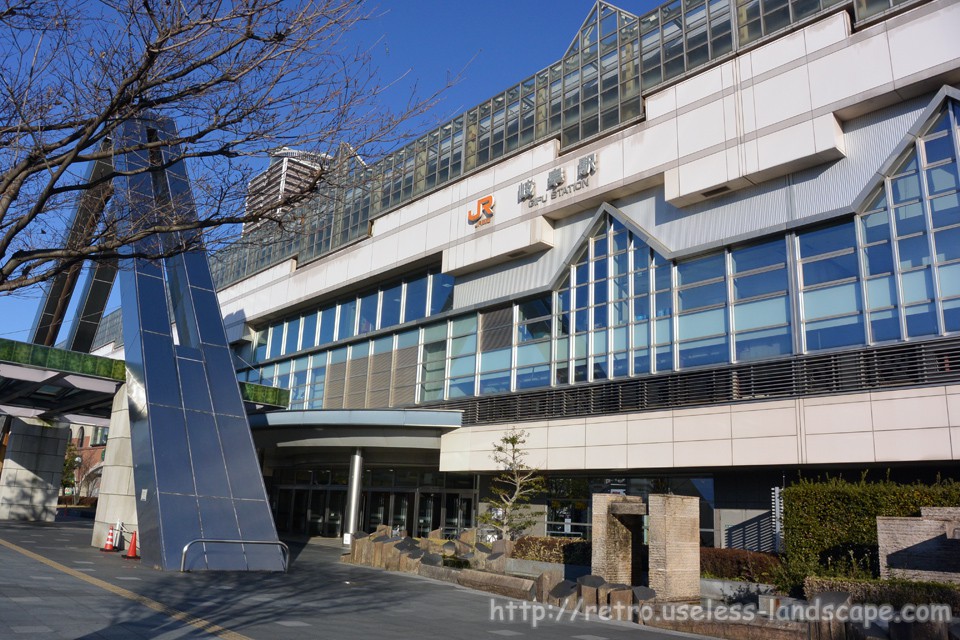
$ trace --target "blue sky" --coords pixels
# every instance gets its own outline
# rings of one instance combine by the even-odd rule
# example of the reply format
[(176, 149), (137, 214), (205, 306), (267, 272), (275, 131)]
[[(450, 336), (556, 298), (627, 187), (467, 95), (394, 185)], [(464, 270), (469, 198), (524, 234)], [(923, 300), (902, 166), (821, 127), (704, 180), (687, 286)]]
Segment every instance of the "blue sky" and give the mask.
[[(443, 87), (451, 76), (462, 75), (459, 83), (446, 90), (436, 106), (413, 131), (418, 133), (428, 126), (451, 118), (560, 59), (594, 4), (592, 0), (488, 0), (470, 4), (456, 0), (382, 0), (370, 3), (375, 16), (347, 37), (359, 46), (369, 47), (384, 83), (394, 82), (394, 88), (383, 97), (388, 100), (404, 101), (414, 86), (421, 95), (428, 95)], [(0, 296), (0, 337), (27, 341), (40, 294), (32, 290)], [(661, 3), (650, 0), (614, 0), (612, 4), (639, 16)]]

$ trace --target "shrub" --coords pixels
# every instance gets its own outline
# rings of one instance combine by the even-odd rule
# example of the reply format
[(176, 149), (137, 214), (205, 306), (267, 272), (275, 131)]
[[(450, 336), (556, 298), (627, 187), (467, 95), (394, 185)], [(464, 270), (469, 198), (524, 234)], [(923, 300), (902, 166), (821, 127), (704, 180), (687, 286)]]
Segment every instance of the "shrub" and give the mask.
[(858, 483), (835, 478), (819, 481), (803, 480), (783, 490), (784, 510), (783, 526), (786, 555), (796, 567), (821, 567), (828, 575), (858, 577), (879, 575), (876, 517), (881, 516), (918, 517), (922, 506), (960, 506), (960, 483), (949, 480), (928, 485), (917, 483), (905, 485), (889, 481), (867, 482), (864, 475)]
[(518, 539), (515, 544), (512, 555), (514, 558), (535, 561), (577, 565), (590, 566), (591, 562), (592, 547), (590, 542), (575, 538), (542, 537), (536, 536), (525, 536)]
[(731, 580), (744, 580), (754, 582), (770, 582), (774, 580), (775, 573), (780, 565), (780, 558), (774, 554), (730, 548), (723, 549), (719, 548), (706, 547), (700, 549), (700, 563), (701, 573), (706, 577), (713, 577)]
[(945, 604), (950, 606), (954, 612), (960, 610), (960, 585), (929, 582), (918, 582), (894, 579), (890, 580), (835, 578), (811, 576), (804, 579), (804, 594), (808, 599), (827, 591), (838, 591), (850, 593), (853, 603), (889, 604), (899, 609), (907, 604)]

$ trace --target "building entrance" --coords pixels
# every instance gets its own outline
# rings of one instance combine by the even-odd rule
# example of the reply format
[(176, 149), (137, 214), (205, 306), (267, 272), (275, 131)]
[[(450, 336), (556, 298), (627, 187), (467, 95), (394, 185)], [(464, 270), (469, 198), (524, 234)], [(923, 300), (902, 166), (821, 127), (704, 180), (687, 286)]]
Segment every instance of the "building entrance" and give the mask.
[[(383, 472), (372, 474), (377, 486), (372, 487), (365, 483), (361, 495), (358, 523), (360, 530), (372, 532), (380, 525), (387, 525), (399, 534), (423, 537), (440, 528), (444, 536), (452, 537), (464, 529), (475, 526), (477, 498), (476, 479), (472, 476), (458, 476), (447, 478), (437, 472), (415, 473), (405, 471), (392, 478), (409, 485), (415, 477), (420, 487), (390, 486)], [(275, 483), (271, 489), (271, 502), (278, 531), (290, 535), (338, 537), (343, 536), (347, 491), (346, 484), (332, 484), (346, 475), (339, 472), (313, 472), (301, 470), (275, 470)], [(317, 479), (330, 481), (325, 486), (317, 483)]]

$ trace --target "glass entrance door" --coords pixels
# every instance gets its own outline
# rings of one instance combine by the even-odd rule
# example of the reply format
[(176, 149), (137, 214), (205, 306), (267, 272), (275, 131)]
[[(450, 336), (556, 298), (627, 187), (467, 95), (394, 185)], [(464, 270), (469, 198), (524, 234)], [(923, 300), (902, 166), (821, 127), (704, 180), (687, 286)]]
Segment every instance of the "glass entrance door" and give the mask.
[(291, 518), (293, 509), (294, 489), (281, 488), (277, 490), (275, 521), (276, 527), (279, 532), (289, 532), (291, 528)]
[(370, 532), (374, 532), (377, 526), (384, 524), (389, 524), (390, 502), (391, 493), (380, 491), (371, 491), (368, 495), (367, 503), (366, 522), (367, 526), (366, 531)]
[(415, 537), (427, 537), (430, 532), (440, 526), (441, 508), (441, 494), (438, 492), (419, 492), (418, 500)]
[(409, 535), (412, 527), (411, 517), (413, 509), (414, 495), (412, 492), (398, 492), (393, 494), (393, 501), (391, 525), (394, 531), (399, 531), (400, 535)]
[(473, 493), (447, 493), (445, 497), (445, 509), (444, 534), (450, 536), (454, 536), (458, 534), (463, 530), (473, 526)]

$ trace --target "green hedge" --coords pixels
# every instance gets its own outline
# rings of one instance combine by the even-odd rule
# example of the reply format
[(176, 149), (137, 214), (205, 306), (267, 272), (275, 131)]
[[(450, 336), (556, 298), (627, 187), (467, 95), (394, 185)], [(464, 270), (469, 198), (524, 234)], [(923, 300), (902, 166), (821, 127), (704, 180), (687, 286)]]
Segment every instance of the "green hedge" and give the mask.
[(780, 565), (780, 558), (774, 554), (733, 548), (723, 548), (701, 547), (700, 552), (700, 566), (703, 577), (766, 583), (773, 582)]
[(853, 603), (889, 604), (899, 609), (907, 604), (948, 604), (954, 612), (960, 611), (960, 585), (940, 583), (899, 580), (879, 580), (817, 577), (807, 577), (804, 581), (804, 594), (808, 600), (821, 593), (835, 591), (850, 593)]
[(960, 483), (949, 480), (927, 485), (917, 483), (905, 485), (889, 481), (868, 482), (864, 476), (858, 483), (835, 478), (819, 481), (803, 479), (783, 491), (784, 510), (783, 525), (786, 556), (794, 568), (806, 568), (808, 574), (825, 572), (832, 576), (867, 577), (879, 575), (876, 517), (881, 516), (918, 517), (922, 506), (960, 506)]
[(592, 546), (590, 542), (575, 538), (544, 537), (534, 536), (524, 536), (516, 540), (512, 554), (513, 558), (536, 561), (587, 566), (591, 565)]

